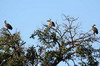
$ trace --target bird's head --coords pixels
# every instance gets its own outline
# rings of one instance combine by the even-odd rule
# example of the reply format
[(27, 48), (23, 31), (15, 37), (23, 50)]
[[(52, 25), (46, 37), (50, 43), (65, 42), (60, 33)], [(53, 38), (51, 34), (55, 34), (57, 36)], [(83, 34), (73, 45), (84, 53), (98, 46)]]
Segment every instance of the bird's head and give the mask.
[(5, 19), (4, 24), (7, 24), (7, 21)]
[(92, 26), (97, 26), (95, 24)]
[(51, 22), (51, 19), (50, 19), (48, 20), (47, 21), (47, 22)]

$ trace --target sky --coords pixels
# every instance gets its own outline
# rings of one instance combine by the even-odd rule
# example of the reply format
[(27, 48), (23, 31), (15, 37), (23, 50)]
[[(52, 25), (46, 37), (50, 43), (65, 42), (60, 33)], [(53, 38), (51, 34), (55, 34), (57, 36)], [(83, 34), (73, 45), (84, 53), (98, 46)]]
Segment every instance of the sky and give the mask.
[[(60, 24), (64, 23), (62, 19), (62, 14), (68, 15), (72, 17), (79, 17), (78, 22), (82, 23), (81, 24), (81, 29), (82, 27), (83, 31), (87, 31), (90, 30), (92, 25), (95, 24), (99, 31), (100, 29), (100, 25), (99, 27), (100, 21), (100, 0), (0, 0), (0, 28), (4, 27), (4, 23), (3, 25), (4, 20), (7, 20), (9, 24), (10, 23), (13, 27), (13, 30), (10, 32), (15, 33), (16, 31), (20, 31), (21, 32), (21, 36), (24, 41), (26, 42), (26, 46), (30, 46), (37, 43), (34, 43), (37, 41), (32, 41), (34, 40), (29, 38), (34, 31), (35, 30), (40, 28), (44, 25), (42, 24), (47, 24), (46, 20), (47, 21), (50, 17), (53, 21), (57, 21), (58, 24)], [(61, 63), (58, 66), (64, 65)]]

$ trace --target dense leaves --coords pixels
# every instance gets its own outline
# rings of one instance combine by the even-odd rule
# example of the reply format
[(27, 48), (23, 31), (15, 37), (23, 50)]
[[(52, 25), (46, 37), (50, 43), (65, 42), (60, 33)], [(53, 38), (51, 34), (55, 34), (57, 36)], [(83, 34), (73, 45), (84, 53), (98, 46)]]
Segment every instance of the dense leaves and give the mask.
[[(93, 34), (93, 33), (90, 28), (89, 31), (85, 32), (80, 29), (80, 24), (76, 22), (78, 18), (75, 18), (67, 16), (64, 15), (64, 21), (65, 23), (61, 25), (57, 25), (59, 24), (55, 23), (55, 28), (54, 26), (44, 25), (39, 29), (35, 30), (33, 34), (31, 35), (30, 39), (36, 40), (40, 41), (34, 45), (33, 45), (30, 47), (26, 47), (23, 45), (27, 44), (21, 39), (20, 32), (16, 32), (12, 34), (9, 30), (5, 28), (1, 28), (0, 33), (0, 66), (6, 66), (4, 65), (13, 66), (39, 66), (37, 65), (44, 66), (56, 66), (62, 61), (66, 63), (66, 65), (71, 66), (71, 65), (76, 66), (98, 66), (100, 62), (100, 51), (99, 47), (94, 47), (94, 45), (100, 46), (98, 45), (100, 42), (100, 37), (97, 37), (99, 36)], [(72, 63), (70, 65), (70, 62), (74, 62)]]
[[(69, 65), (70, 65), (69, 61), (72, 61), (73, 63), (73, 65), (90, 66), (94, 66), (92, 65), (98, 66), (99, 62), (99, 59), (97, 58), (100, 58), (99, 55), (100, 55), (100, 51), (99, 51), (100, 49), (98, 48), (93, 47), (93, 44), (96, 42), (100, 43), (100, 37), (98, 37), (92, 33), (91, 29), (88, 30), (90, 31), (84, 32), (81, 30), (79, 30), (80, 26), (79, 28), (80, 25), (75, 22), (78, 18), (74, 18), (67, 16), (64, 15), (64, 16), (66, 23), (66, 24), (61, 25), (63, 26), (56, 24), (58, 23), (54, 24), (57, 26), (53, 27), (52, 27), (48, 25), (45, 25), (41, 28), (43, 29), (39, 29), (35, 31), (34, 32), (31, 36), (31, 38), (35, 39), (35, 35), (41, 43), (40, 46), (42, 46), (46, 49), (45, 50), (42, 54), (38, 55), (43, 57), (40, 58), (41, 62), (40, 61), (41, 65), (42, 66), (46, 66), (46, 65), (50, 66), (54, 66), (58, 65), (61, 61), (65, 62)], [(77, 61), (78, 59), (78, 63)]]
[(1, 65), (6, 65), (10, 66), (13, 65), (15, 66), (20, 65), (24, 65), (23, 61), (24, 63), (24, 55), (23, 57), (24, 54), (24, 50), (23, 52), (24, 47), (21, 46), (25, 44), (25, 42), (21, 40), (20, 34), (21, 33), (17, 32), (13, 34), (9, 33), (9, 30), (3, 30), (6, 28), (2, 28), (0, 34), (1, 32), (0, 41), (0, 61), (1, 59), (0, 65), (3, 66)]

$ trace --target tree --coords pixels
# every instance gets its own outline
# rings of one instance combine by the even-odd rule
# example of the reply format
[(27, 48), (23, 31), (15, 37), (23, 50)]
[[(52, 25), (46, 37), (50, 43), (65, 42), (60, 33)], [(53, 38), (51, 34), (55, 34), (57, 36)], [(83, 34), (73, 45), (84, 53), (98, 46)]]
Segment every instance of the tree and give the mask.
[(27, 65), (30, 66), (30, 65), (35, 66), (39, 65), (38, 64), (38, 56), (36, 50), (34, 46), (30, 47), (27, 49), (26, 57), (27, 61)]
[[(94, 35), (91, 30), (87, 31), (88, 32), (83, 32), (79, 29), (80, 25), (79, 23), (77, 24), (75, 23), (78, 18), (75, 18), (67, 16), (64, 15), (64, 21), (65, 19), (66, 23), (67, 24), (59, 25), (56, 23), (55, 27), (52, 27), (48, 25), (45, 25), (41, 28), (43, 29), (39, 29), (35, 31), (34, 32), (31, 36), (31, 38), (35, 39), (35, 35), (37, 40), (38, 39), (41, 43), (40, 45), (39, 43), (39, 46), (37, 50), (38, 50), (37, 55), (38, 53), (38, 58), (41, 66), (54, 66), (58, 65), (61, 61), (66, 62), (68, 66), (70, 66), (69, 60), (70, 61), (72, 61), (74, 65), (75, 66), (79, 65), (80, 64), (82, 66), (98, 66), (99, 62), (98, 58), (100, 58), (100, 49), (98, 48), (94, 48), (93, 45), (95, 42), (100, 42), (100, 37), (94, 36)], [(77, 61), (78, 59), (78, 63)]]
[(34, 45), (30, 47), (27, 47), (27, 49), (25, 49), (24, 45), (27, 44), (21, 39), (20, 32), (11, 33), (8, 29), (4, 28), (1, 28), (0, 31), (0, 66), (34, 66), (39, 66), (37, 65), (44, 66), (56, 66), (62, 61), (66, 63), (68, 66), (72, 65), (70, 63), (70, 61), (74, 63), (72, 64), (75, 66), (79, 65), (82, 66), (98, 66), (100, 62), (100, 48), (97, 48), (92, 45), (100, 43), (100, 37), (99, 37), (92, 32), (91, 29), (89, 31), (85, 32), (83, 32), (80, 28), (81, 25), (75, 21), (79, 20), (77, 19), (79, 18), (75, 18), (67, 16), (64, 15), (64, 19), (65, 23), (61, 25), (60, 25), (57, 23), (55, 23), (55, 26), (45, 25), (43, 25), (43, 27), (34, 31), (30, 38), (35, 39), (37, 39), (40, 43), (37, 44), (37, 46)]
[(11, 34), (9, 30), (5, 28), (2, 28), (0, 31), (0, 66), (6, 66), (4, 65), (13, 66), (19, 66), (17, 65), (23, 66), (24, 64), (25, 59), (24, 58), (24, 53), (26, 53), (22, 50), (25, 48), (21, 47), (25, 44), (24, 40), (23, 42), (20, 36), (20, 34), (21, 33), (17, 32), (13, 34)]

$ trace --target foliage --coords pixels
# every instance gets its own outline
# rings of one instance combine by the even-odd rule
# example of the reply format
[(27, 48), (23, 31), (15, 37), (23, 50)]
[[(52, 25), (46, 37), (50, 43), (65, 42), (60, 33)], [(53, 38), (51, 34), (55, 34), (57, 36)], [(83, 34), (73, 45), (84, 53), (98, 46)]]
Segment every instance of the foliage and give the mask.
[(55, 23), (55, 27), (47, 25), (43, 25), (43, 27), (34, 31), (30, 38), (35, 39), (37, 39), (40, 43), (35, 46), (34, 45), (30, 47), (24, 47), (24, 46), (26, 43), (21, 39), (20, 32), (16, 32), (12, 34), (9, 30), (5, 28), (1, 28), (0, 31), (0, 66), (6, 66), (4, 65), (13, 66), (39, 66), (37, 65), (44, 66), (56, 66), (62, 61), (66, 63), (68, 66), (72, 65), (70, 63), (70, 61), (72, 61), (74, 66), (80, 65), (81, 66), (98, 66), (100, 62), (100, 49), (93, 46), (93, 45), (97, 43), (97, 44), (100, 43), (100, 38), (93, 34), (94, 33), (90, 30), (86, 32), (84, 32), (81, 30), (80, 29), (80, 24), (76, 22), (78, 19), (79, 18), (75, 18), (67, 16), (64, 15), (64, 19), (65, 23), (61, 25)]
[[(93, 45), (96, 41), (97, 42), (99, 43), (100, 37), (98, 37), (92, 33), (92, 31), (90, 30), (86, 32), (82, 32), (80, 29), (80, 25), (78, 22), (76, 25), (76, 20), (79, 18), (75, 18), (67, 16), (64, 15), (65, 20), (66, 24), (60, 25), (59, 26), (56, 22), (56, 27), (52, 27), (48, 25), (44, 25), (42, 29), (39, 29), (35, 31), (34, 32), (31, 36), (31, 38), (35, 39), (35, 35), (37, 39), (38, 36), (38, 39), (41, 43), (40, 47), (43, 47), (43, 49), (41, 49), (41, 51), (39, 55), (41, 57), (40, 60), (41, 60), (40, 62), (41, 66), (46, 66), (46, 65), (50, 66), (54, 66), (58, 65), (61, 61), (65, 62), (70, 66), (69, 60), (70, 61), (72, 61), (74, 65), (78, 65), (80, 64), (82, 66), (98, 66), (99, 62), (98, 58), (100, 58), (100, 49), (98, 48), (94, 48)], [(78, 63), (77, 61), (78, 59)], [(46, 51), (43, 51), (44, 50)]]
[(31, 66), (35, 65), (36, 66), (38, 62), (38, 58), (36, 50), (34, 46), (30, 47), (27, 49), (26, 60), (27, 58), (27, 63), (28, 65), (31, 64), (33, 65)]
[(24, 47), (22, 47), (25, 43), (25, 42), (21, 40), (20, 34), (21, 33), (17, 32), (13, 34), (9, 33), (9, 30), (7, 30), (4, 28), (2, 28), (0, 34), (1, 32), (0, 37), (0, 64), (1, 66), (6, 65), (11, 66), (15, 65), (13, 66), (24, 65), (24, 53), (26, 52), (23, 51)]

